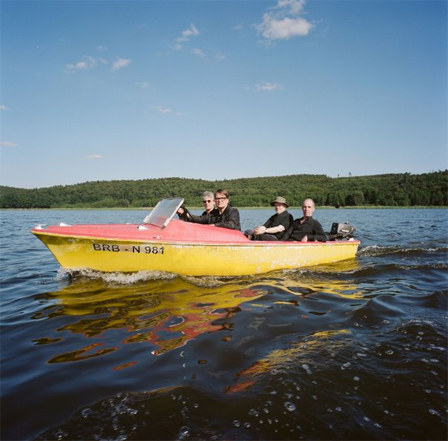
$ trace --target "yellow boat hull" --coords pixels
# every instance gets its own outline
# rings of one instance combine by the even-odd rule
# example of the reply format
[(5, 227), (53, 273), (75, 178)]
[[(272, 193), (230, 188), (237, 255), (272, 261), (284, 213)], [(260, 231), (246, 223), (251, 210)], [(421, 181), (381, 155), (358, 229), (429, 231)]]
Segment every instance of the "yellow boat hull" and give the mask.
[(46, 245), (63, 268), (70, 270), (90, 269), (105, 272), (124, 272), (157, 271), (193, 276), (240, 276), (265, 273), (277, 270), (316, 266), (355, 258), (359, 244), (358, 240), (347, 241), (317, 242), (256, 242), (252, 241), (233, 243), (187, 243), (180, 241), (164, 241), (157, 238), (151, 241), (126, 240), (109, 238), (78, 237), (49, 233), (45, 231), (33, 230), (32, 232)]

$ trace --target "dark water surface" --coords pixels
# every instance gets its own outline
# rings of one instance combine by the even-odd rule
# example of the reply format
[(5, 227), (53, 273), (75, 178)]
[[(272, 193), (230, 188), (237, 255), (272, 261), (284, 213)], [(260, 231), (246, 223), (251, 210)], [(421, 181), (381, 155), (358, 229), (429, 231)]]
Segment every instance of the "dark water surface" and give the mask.
[[(335, 265), (237, 278), (195, 278), (149, 273), (131, 275), (90, 273), (71, 281), (46, 248), (28, 230), (37, 224), (72, 223), (140, 222), (146, 213), (139, 211), (1, 211), (1, 439), (164, 440), (367, 440), (371, 439), (442, 440), (447, 436), (447, 354), (448, 210), (317, 210), (316, 215), (328, 232), (333, 221), (353, 223), (362, 242), (357, 259)], [(241, 210), (243, 229), (263, 223), (273, 213), (269, 210)]]

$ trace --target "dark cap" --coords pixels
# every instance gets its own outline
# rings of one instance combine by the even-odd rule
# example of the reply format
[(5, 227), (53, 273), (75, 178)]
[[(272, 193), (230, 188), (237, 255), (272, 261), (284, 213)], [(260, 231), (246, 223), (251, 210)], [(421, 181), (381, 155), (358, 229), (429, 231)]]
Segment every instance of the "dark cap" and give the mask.
[(274, 203), (279, 203), (283, 204), (287, 207), (289, 207), (289, 206), (286, 202), (285, 198), (281, 197), (275, 197), (277, 198), (273, 201), (272, 201), (270, 205), (273, 206), (276, 204)]

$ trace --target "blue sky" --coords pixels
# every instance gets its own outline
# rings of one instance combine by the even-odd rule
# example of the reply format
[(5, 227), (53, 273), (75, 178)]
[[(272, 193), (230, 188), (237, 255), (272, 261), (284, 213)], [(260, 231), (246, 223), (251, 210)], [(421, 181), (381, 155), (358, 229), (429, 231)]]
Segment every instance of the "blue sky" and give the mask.
[(369, 0), (351, 1), (331, 0), (149, 1), (37, 1), (1, 0), (0, 185), (29, 188), (74, 184), (88, 181), (180, 177), (212, 180), (296, 174), (323, 174), (334, 177), (409, 172), (419, 174), (448, 168), (447, 101), (447, 1), (443, 0)]

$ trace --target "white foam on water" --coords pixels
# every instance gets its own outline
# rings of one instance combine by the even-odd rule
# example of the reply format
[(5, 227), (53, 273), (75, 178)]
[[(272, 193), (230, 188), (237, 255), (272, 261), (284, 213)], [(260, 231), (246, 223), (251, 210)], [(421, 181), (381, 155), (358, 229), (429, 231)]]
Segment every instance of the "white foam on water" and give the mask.
[(73, 278), (80, 277), (85, 277), (94, 280), (101, 279), (108, 283), (117, 283), (123, 285), (130, 285), (135, 283), (153, 280), (170, 280), (175, 279), (178, 275), (171, 273), (156, 271), (142, 271), (133, 273), (111, 272), (101, 272), (85, 268), (74, 271), (70, 270), (65, 270), (61, 268), (58, 274), (58, 278), (69, 277)]

